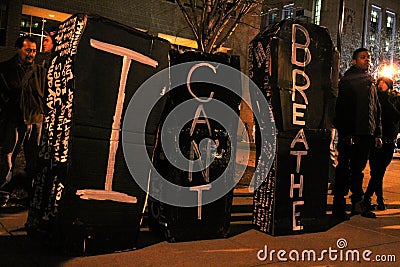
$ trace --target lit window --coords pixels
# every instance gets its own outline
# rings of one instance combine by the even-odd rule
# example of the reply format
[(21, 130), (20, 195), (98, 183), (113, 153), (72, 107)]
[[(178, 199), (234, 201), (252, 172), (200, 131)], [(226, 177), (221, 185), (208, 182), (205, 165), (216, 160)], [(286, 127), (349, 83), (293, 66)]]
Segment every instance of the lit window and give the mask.
[(394, 38), (394, 33), (396, 19), (395, 21), (395, 13), (388, 11), (386, 11), (386, 32), (388, 37), (390, 38)]
[(40, 53), (42, 50), (42, 46), (43, 40), (45, 36), (45, 31), (50, 31), (58, 28), (59, 23), (65, 20), (71, 16), (71, 14), (68, 14), (46, 9), (36, 7), (32, 6), (24, 5), (22, 7), (22, 13), (20, 25), (20, 35), (28, 35), (34, 38), (40, 48)]
[(378, 18), (378, 12), (377, 14), (376, 10), (372, 10), (371, 15), (371, 21), (372, 23), (376, 23)]
[(269, 25), (273, 24), (278, 21), (278, 10), (279, 9), (276, 8), (268, 10), (268, 16), (267, 25)]
[(393, 62), (395, 55), (395, 46), (393, 43), (395, 39), (396, 19), (396, 14), (392, 12), (387, 10), (386, 13), (386, 37), (387, 37), (385, 41), (385, 50), (388, 54), (389, 52), (391, 62)]
[(282, 19), (293, 18), (294, 10), (294, 3), (293, 3), (283, 6), (282, 15)]
[(393, 18), (388, 16), (387, 19), (387, 26), (388, 28), (392, 28), (393, 26)]
[(376, 39), (376, 38), (375, 34), (371, 34), (370, 37), (370, 41), (373, 43)]
[(380, 30), (381, 24), (381, 8), (380, 8), (376, 6), (372, 5), (371, 16), (371, 22), (370, 24), (372, 33), (373, 32), (377, 32)]
[(385, 40), (385, 48), (384, 48), (387, 53), (390, 49), (390, 41), (389, 40)]

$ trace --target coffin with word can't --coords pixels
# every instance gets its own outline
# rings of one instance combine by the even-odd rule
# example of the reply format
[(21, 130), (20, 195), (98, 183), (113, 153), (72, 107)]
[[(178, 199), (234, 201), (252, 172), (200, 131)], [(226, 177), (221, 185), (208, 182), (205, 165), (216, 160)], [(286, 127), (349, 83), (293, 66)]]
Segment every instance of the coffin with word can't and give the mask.
[[(27, 225), (30, 233), (47, 232), (46, 236), (66, 250), (75, 253), (89, 254), (129, 249), (135, 248), (140, 227), (146, 192), (137, 185), (125, 162), (121, 140), (122, 123), (128, 103), (140, 85), (148, 78), (168, 66), (168, 52), (171, 46), (168, 42), (102, 17), (83, 14), (76, 14), (60, 24), (56, 38), (56, 45), (48, 72), (48, 83), (46, 98), (47, 111), (45, 115), (39, 160), (38, 174), (34, 182), (33, 198), (30, 207)], [(160, 100), (147, 120), (146, 133), (147, 152), (151, 155), (155, 141), (155, 136), (164, 104)], [(143, 167), (135, 173), (148, 178), (149, 166), (144, 159), (147, 155), (135, 158)], [(157, 98), (165, 88), (159, 87), (146, 91), (148, 98)], [(138, 141), (130, 148), (134, 150), (143, 145)]]
[(277, 149), (271, 170), (262, 169), (267, 158), (260, 141), (261, 128), (257, 128), (256, 135), (258, 165), (255, 172), (256, 186), (253, 203), (253, 224), (261, 231), (274, 235), (293, 234), (325, 230), (327, 226), (327, 183), (329, 174), (331, 133), (335, 99), (337, 95), (338, 67), (338, 54), (335, 49), (327, 29), (311, 23), (288, 19), (270, 26), (256, 36), (250, 44), (249, 57), (249, 76), (257, 84), (268, 101), (272, 110), (278, 132), (277, 139)]
[[(229, 233), (235, 173), (236, 138), (239, 118), (239, 108), (241, 96), (241, 78), (238, 71), (240, 67), (238, 57), (234, 56), (205, 54), (198, 52), (186, 52), (182, 54), (171, 53), (171, 81), (172, 87), (168, 94), (166, 106), (163, 115), (165, 119), (160, 127), (160, 137), (163, 130), (166, 136), (164, 140), (160, 138), (155, 147), (154, 165), (157, 173), (153, 172), (150, 187), (150, 196), (148, 208), (150, 230), (157, 232), (170, 242), (174, 242), (227, 237)], [(180, 152), (185, 159), (182, 167), (174, 164), (181, 161), (178, 156)], [(173, 152), (168, 156), (168, 146)], [(218, 115), (227, 119), (218, 119)], [(199, 164), (200, 170), (194, 169)], [(186, 104), (186, 108), (178, 109)]]

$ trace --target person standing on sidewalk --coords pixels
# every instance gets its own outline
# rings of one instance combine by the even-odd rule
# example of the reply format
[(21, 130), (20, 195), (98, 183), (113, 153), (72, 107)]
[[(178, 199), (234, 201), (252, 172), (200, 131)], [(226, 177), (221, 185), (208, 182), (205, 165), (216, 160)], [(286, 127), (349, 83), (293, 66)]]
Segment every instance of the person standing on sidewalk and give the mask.
[[(38, 152), (39, 128), (42, 121), (44, 110), (43, 96), (45, 83), (45, 70), (42, 66), (36, 65), (34, 61), (36, 56), (37, 45), (35, 40), (28, 36), (21, 36), (15, 41), (16, 55), (9, 60), (0, 63), (0, 145), (1, 149), (0, 156), (0, 188), (2, 188), (11, 181), (15, 164), (16, 157), (23, 146), (26, 166), (25, 169), (28, 179), (32, 180), (35, 173), (36, 161)], [(29, 190), (32, 188), (25, 188)]]
[(353, 52), (352, 61), (353, 65), (348, 69), (340, 80), (339, 85), (339, 92), (336, 104), (335, 117), (334, 123), (338, 133), (338, 163), (335, 175), (335, 185), (333, 191), (334, 196), (332, 213), (335, 218), (341, 221), (349, 219), (345, 209), (346, 205), (345, 197), (348, 193), (350, 188), (352, 193), (351, 197), (352, 207), (351, 211), (352, 215), (360, 214), (365, 217), (376, 218), (375, 214), (366, 208), (363, 202), (363, 196), (364, 194), (362, 186), (364, 176), (363, 172), (366, 166), (369, 156), (370, 151), (374, 145), (378, 147), (382, 146), (381, 133), (381, 112), (377, 92), (373, 78), (369, 73), (370, 63), (370, 52), (365, 48), (358, 48)]
[(56, 29), (49, 32), (45, 32), (45, 38), (43, 39), (42, 50), (43, 52), (37, 54), (35, 61), (37, 64), (42, 66), (47, 69), (49, 68), (50, 64), (51, 57), (53, 52), (54, 51), (56, 42), (55, 37), (57, 33)]
[(392, 90), (393, 88), (393, 82), (390, 78), (382, 77), (377, 80), (378, 94), (379, 99), (382, 111), (382, 135), (383, 145), (381, 149), (373, 148), (369, 157), (370, 173), (371, 178), (370, 178), (367, 189), (364, 196), (365, 204), (373, 211), (373, 207), (371, 204), (371, 198), (374, 192), (375, 192), (377, 199), (377, 210), (386, 210), (383, 195), (383, 180), (387, 167), (390, 163), (393, 157), (397, 135), (399, 131), (400, 117), (400, 94)]

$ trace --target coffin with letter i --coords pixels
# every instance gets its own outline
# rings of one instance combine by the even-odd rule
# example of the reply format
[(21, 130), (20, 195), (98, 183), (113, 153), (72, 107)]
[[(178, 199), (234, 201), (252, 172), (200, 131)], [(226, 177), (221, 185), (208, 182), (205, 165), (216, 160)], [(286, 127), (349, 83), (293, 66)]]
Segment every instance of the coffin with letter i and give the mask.
[[(263, 161), (266, 157), (263, 152), (260, 140), (261, 132), (257, 126), (256, 135), (258, 165), (256, 169), (255, 177), (261, 177), (255, 184), (260, 186), (255, 190), (253, 205), (253, 224), (261, 231), (274, 235), (293, 234), (325, 230), (326, 225), (327, 193), (327, 187), (332, 123), (335, 99), (337, 95), (338, 67), (338, 54), (326, 29), (317, 25), (296, 20), (288, 19), (270, 26), (263, 31), (250, 43), (249, 56), (249, 76), (257, 84), (268, 101), (272, 110), (278, 132), (277, 139), (277, 150), (271, 170), (262, 170)], [(253, 110), (258, 111), (254, 108), (257, 103), (253, 103)]]
[[(89, 254), (129, 249), (135, 248), (139, 231), (146, 194), (134, 180), (125, 162), (121, 138), (121, 131), (126, 109), (132, 97), (143, 82), (154, 74), (168, 66), (168, 52), (171, 46), (168, 42), (102, 17), (83, 14), (76, 14), (60, 24), (56, 38), (56, 46), (48, 72), (46, 103), (48, 109), (45, 116), (38, 170), (38, 174), (34, 182), (34, 193), (29, 213), (28, 224), (33, 232), (38, 223), (40, 229), (47, 231), (54, 244), (59, 244), (66, 250), (75, 253)], [(149, 155), (153, 149), (156, 131), (163, 108), (163, 101), (159, 101), (150, 115), (146, 127), (146, 144)], [(136, 159), (141, 165), (140, 176), (147, 177), (150, 168), (142, 156)], [(153, 88), (145, 93), (152, 98), (159, 96), (163, 88)], [(141, 146), (139, 142), (132, 144), (131, 149)]]

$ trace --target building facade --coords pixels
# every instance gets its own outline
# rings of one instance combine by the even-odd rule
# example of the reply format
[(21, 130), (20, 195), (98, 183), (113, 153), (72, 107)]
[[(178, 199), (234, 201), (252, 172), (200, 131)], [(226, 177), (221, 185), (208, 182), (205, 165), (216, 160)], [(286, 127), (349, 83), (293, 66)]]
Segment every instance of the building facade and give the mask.
[[(261, 28), (266, 27), (271, 24), (286, 18), (295, 18), (318, 24), (327, 28), (331, 35), (331, 38), (341, 51), (341, 72), (345, 71), (351, 64), (351, 59), (352, 51), (359, 47), (364, 47), (369, 48), (372, 54), (373, 66), (372, 71), (378, 76), (383, 65), (392, 65), (395, 69), (392, 77), (396, 79), (400, 78), (398, 71), (400, 60), (400, 44), (399, 40), (400, 32), (400, 1), (384, 0), (339, 0), (335, 1), (327, 0), (287, 0), (283, 1), (269, 0), (265, 0), (263, 6), (262, 11), (263, 15), (261, 23)], [(341, 3), (344, 6), (341, 13)], [(339, 27), (342, 21), (342, 28)]]
[[(100, 15), (123, 24), (143, 30), (150, 34), (164, 38), (179, 47), (196, 48), (197, 46), (192, 33), (174, 0), (131, 0), (127, 1), (113, 0), (93, 0), (89, 1), (73, 0), (54, 1), (38, 0), (0, 0), (0, 61), (8, 59), (15, 53), (14, 42), (20, 34), (30, 34), (36, 38), (40, 45), (46, 31), (50, 31), (61, 21), (76, 13), (86, 13)], [(343, 29), (341, 37), (341, 67), (342, 71), (348, 68), (350, 64), (351, 54), (354, 49), (361, 46), (372, 48), (374, 52), (373, 57), (377, 66), (383, 63), (398, 64), (400, 55), (399, 28), (400, 1), (386, 0), (342, 0), (344, 4)], [(338, 39), (339, 11), (341, 1), (323, 0), (265, 0), (263, 6), (247, 15), (226, 44), (225, 52), (240, 56), (242, 72), (247, 73), (248, 43), (264, 28), (271, 24), (286, 18), (297, 18), (327, 27), (335, 44)], [(241, 106), (241, 117), (251, 130), (253, 126), (252, 111), (245, 105)], [(250, 96), (245, 92), (245, 98)]]
[[(126, 1), (108, 0), (81, 1), (73, 0), (54, 1), (38, 0), (0, 0), (0, 61), (10, 57), (9, 53), (13, 54), (13, 50), (14, 42), (18, 35), (29, 34), (37, 38), (39, 44), (44, 33), (73, 14), (78, 13), (85, 13), (99, 15), (131, 27), (137, 28), (155, 36), (158, 36), (167, 40), (174, 44), (188, 48), (196, 48), (197, 44), (193, 39), (193, 35), (184, 18), (177, 4), (172, 0), (149, 0), (145, 1), (135, 0)], [(261, 17), (258, 10), (256, 10), (244, 18), (244, 22), (237, 27), (236, 32), (229, 40), (225, 46), (224, 52), (243, 56), (247, 56), (247, 51), (241, 55), (243, 46), (247, 48), (249, 42), (259, 31)], [(245, 58), (242, 60), (245, 65), (246, 60)]]
[(173, 2), (166, 0), (158, 0), (140, 1), (136, 0), (124, 1), (111, 0), (109, 1), (86, 1), (70, 0), (56, 1), (34, 0), (0, 0), (1, 6), (1, 27), (0, 49), (1, 55), (0, 60), (6, 58), (10, 49), (13, 50), (14, 42), (18, 35), (25, 32), (32, 33), (36, 36), (42, 35), (44, 30), (48, 29), (52, 22), (59, 22), (64, 20), (74, 13), (86, 13), (99, 15), (129, 26), (144, 30), (153, 35), (164, 34), (168, 36), (184, 37), (190, 39), (191, 33), (184, 20), (178, 7)]
[[(186, 49), (197, 48), (197, 44), (194, 40), (193, 35), (184, 18), (181, 11), (174, 0), (131, 0), (127, 1), (113, 0), (89, 0), (85, 1), (77, 0), (50, 1), (44, 0), (0, 0), (0, 62), (8, 59), (15, 54), (14, 43), (18, 35), (29, 34), (36, 39), (40, 47), (46, 31), (51, 31), (57, 26), (59, 22), (63, 21), (73, 14), (78, 13), (85, 13), (99, 15), (118, 22), (125, 25), (139, 29), (168, 40), (178, 48), (182, 47)], [(241, 70), (247, 74), (247, 66), (248, 44), (259, 33), (261, 22), (261, 6), (243, 18), (243, 23), (238, 25), (235, 32), (228, 40), (223, 51), (231, 54), (240, 56)], [(245, 105), (241, 106), (241, 116), (251, 130), (253, 124), (252, 111)]]

